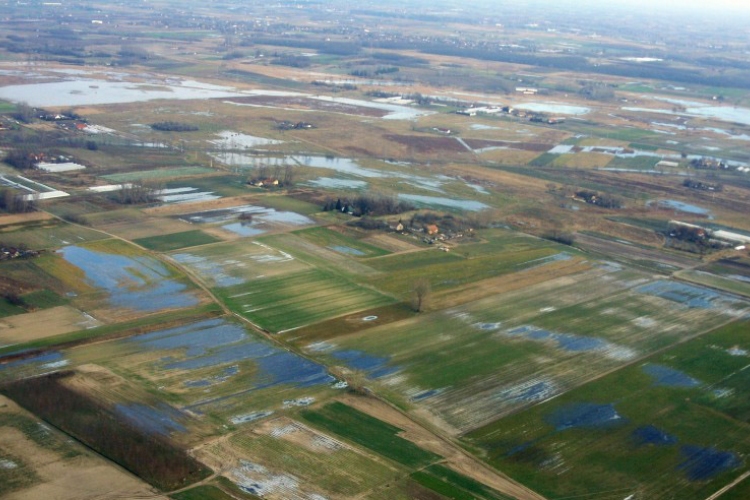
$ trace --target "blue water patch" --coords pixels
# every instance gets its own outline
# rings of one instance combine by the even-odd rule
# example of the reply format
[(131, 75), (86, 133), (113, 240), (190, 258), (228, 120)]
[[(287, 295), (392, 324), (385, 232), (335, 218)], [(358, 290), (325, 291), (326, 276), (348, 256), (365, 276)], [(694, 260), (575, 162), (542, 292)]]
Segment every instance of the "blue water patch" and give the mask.
[(706, 480), (722, 472), (733, 469), (741, 465), (741, 460), (734, 453), (730, 452), (717, 450), (712, 447), (705, 448), (693, 445), (686, 445), (681, 448), (681, 452), (685, 459), (677, 468), (683, 470), (691, 481), (699, 481)]
[[(258, 340), (251, 336), (240, 326), (221, 319), (211, 319), (175, 328), (154, 332), (125, 340), (123, 342), (137, 343), (146, 350), (167, 350), (180, 349), (184, 350), (184, 356), (170, 356), (162, 358), (159, 362), (164, 370), (191, 370), (215, 367), (245, 361), (252, 361), (259, 367), (252, 381), (243, 392), (260, 389), (280, 384), (292, 384), (298, 387), (327, 384), (334, 380), (326, 371), (323, 366)], [(224, 368), (217, 376), (191, 381), (185, 385), (189, 387), (203, 387), (226, 380), (240, 372), (237, 365)]]
[(681, 371), (661, 365), (648, 363), (642, 366), (642, 371), (652, 377), (655, 385), (672, 387), (689, 388), (701, 385), (700, 381), (693, 378)]
[(613, 345), (608, 342), (598, 338), (562, 333), (553, 332), (529, 325), (524, 325), (506, 331), (505, 334), (511, 336), (522, 336), (530, 340), (539, 341), (553, 341), (557, 343), (557, 347), (564, 350), (574, 352), (602, 351), (614, 347)]
[(685, 305), (690, 308), (696, 308), (709, 309), (713, 307), (715, 302), (721, 299), (729, 299), (726, 296), (708, 289), (691, 285), (669, 281), (659, 280), (654, 282), (634, 288), (636, 292), (655, 296)]
[(156, 350), (187, 349), (187, 357), (201, 356), (209, 350), (214, 348), (238, 343), (246, 339), (247, 335), (244, 329), (239, 325), (228, 323), (221, 319), (210, 319), (178, 327), (157, 331), (127, 339), (127, 342), (140, 344), (143, 348)]
[(131, 403), (129, 404), (116, 404), (114, 407), (115, 412), (125, 418), (125, 420), (146, 433), (167, 436), (174, 432), (187, 432), (186, 428), (177, 421), (182, 419), (186, 416), (177, 410), (161, 402), (157, 407), (153, 407), (138, 403)]
[(167, 268), (157, 260), (146, 256), (133, 257), (94, 251), (76, 246), (69, 246), (59, 250), (65, 260), (83, 271), (88, 282), (95, 287), (105, 290), (109, 295), (109, 301), (113, 306), (147, 312), (175, 308), (182, 308), (197, 305), (200, 299), (186, 291), (187, 285), (168, 278), (170, 274)]
[(675, 444), (678, 440), (677, 438), (652, 425), (645, 426), (639, 427), (632, 432), (631, 437), (636, 444), (641, 446), (648, 445), (666, 446)]
[(387, 365), (391, 360), (387, 357), (381, 357), (370, 355), (364, 352), (356, 350), (343, 350), (331, 353), (332, 356), (344, 362), (350, 368), (365, 371), (370, 378), (378, 378), (389, 375), (398, 371), (398, 367)]
[(576, 403), (572, 403), (559, 408), (554, 411), (545, 418), (546, 422), (554, 426), (557, 431), (560, 431), (573, 428), (605, 428), (620, 425), (625, 423), (626, 419), (619, 415), (612, 404)]
[(366, 253), (357, 249), (346, 246), (340, 245), (335, 245), (327, 247), (337, 252), (349, 255), (356, 256), (365, 256)]
[(10, 369), (31, 364), (44, 364), (63, 361), (64, 357), (61, 353), (54, 351), (56, 352), (49, 352), (42, 354), (19, 359), (5, 363), (0, 363), (0, 370)]
[(224, 229), (244, 237), (256, 236), (262, 234), (266, 231), (257, 227), (252, 223), (240, 222), (220, 226)]
[(659, 200), (657, 204), (660, 208), (670, 209), (693, 215), (709, 215), (710, 211), (702, 207), (675, 200)]

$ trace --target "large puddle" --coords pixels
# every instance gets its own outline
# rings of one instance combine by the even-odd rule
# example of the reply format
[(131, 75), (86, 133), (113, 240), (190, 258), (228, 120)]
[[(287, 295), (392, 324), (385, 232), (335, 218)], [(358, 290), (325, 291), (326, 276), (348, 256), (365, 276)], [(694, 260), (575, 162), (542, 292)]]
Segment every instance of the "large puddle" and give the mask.
[(135, 257), (99, 252), (76, 246), (66, 246), (59, 251), (65, 260), (83, 271), (88, 282), (94, 286), (107, 292), (109, 296), (109, 301), (113, 306), (147, 312), (175, 308), (182, 308), (197, 305), (200, 299), (187, 291), (187, 286), (170, 278), (170, 274), (166, 267), (156, 260), (147, 256), (139, 256)]
[(469, 211), (480, 211), (489, 208), (490, 206), (478, 201), (462, 199), (453, 199), (442, 197), (427, 196), (423, 195), (403, 194), (399, 194), (398, 197), (403, 200), (412, 202), (419, 205), (436, 206), (458, 209)]
[[(334, 380), (321, 365), (261, 341), (248, 334), (240, 325), (230, 323), (222, 319), (211, 319), (179, 327), (162, 330), (131, 338), (123, 341), (130, 344), (134, 344), (144, 351), (180, 352), (179, 354), (163, 357), (156, 363), (160, 369), (187, 371), (216, 367), (221, 370), (220, 379), (224, 381), (239, 373), (240, 369), (234, 366), (237, 362), (252, 362), (257, 369), (250, 383), (242, 387), (238, 393), (229, 397), (252, 391), (280, 385), (292, 385), (296, 387), (308, 387), (332, 383)], [(190, 380), (193, 387), (205, 387), (216, 380), (206, 379), (204, 380)], [(228, 364), (231, 370), (226, 370)]]
[(140, 102), (159, 99), (179, 100), (221, 98), (239, 95), (237, 91), (228, 87), (217, 86), (194, 81), (172, 79), (158, 83), (137, 83), (86, 78), (76, 78), (71, 80), (13, 85), (0, 87), (0, 98), (14, 102), (23, 102), (35, 107), (58, 106), (80, 106)]
[(524, 103), (513, 106), (516, 108), (536, 112), (571, 115), (584, 115), (589, 113), (591, 109), (586, 107), (569, 105), (558, 103)]

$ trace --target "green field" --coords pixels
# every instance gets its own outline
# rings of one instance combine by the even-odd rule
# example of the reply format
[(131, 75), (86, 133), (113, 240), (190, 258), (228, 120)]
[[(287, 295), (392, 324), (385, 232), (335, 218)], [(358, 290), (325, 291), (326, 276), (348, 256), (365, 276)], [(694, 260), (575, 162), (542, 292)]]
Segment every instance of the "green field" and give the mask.
[(148, 249), (160, 252), (166, 252), (189, 247), (219, 242), (220, 240), (200, 230), (191, 231), (176, 233), (133, 240), (136, 243)]
[(341, 403), (335, 402), (329, 404), (318, 410), (301, 412), (302, 418), (313, 425), (358, 444), (376, 453), (408, 467), (421, 467), (440, 460), (439, 456), (421, 449), (411, 442), (397, 436), (403, 430), (392, 426)]
[(174, 500), (232, 500), (235, 498), (222, 490), (215, 486), (209, 485), (203, 485), (169, 496)]
[(500, 494), (492, 490), (485, 485), (445, 467), (440, 465), (432, 465), (420, 471), (414, 473), (410, 476), (420, 484), (442, 495), (447, 498), (458, 500), (508, 500), (511, 498)]
[(111, 182), (118, 183), (141, 181), (145, 181), (160, 180), (179, 177), (196, 176), (206, 174), (211, 174), (217, 171), (210, 168), (194, 166), (184, 166), (182, 167), (165, 168), (152, 170), (144, 170), (114, 174), (108, 174), (101, 177)]
[(260, 278), (243, 284), (215, 290), (221, 298), (233, 311), (247, 318), (263, 328), (275, 332), (303, 326), (344, 314), (393, 303), (394, 299), (371, 289), (359, 285), (331, 272), (319, 269), (313, 269), (276, 277)]
[(659, 157), (653, 156), (635, 156), (637, 157), (627, 158), (615, 157), (612, 161), (607, 164), (607, 168), (627, 169), (640, 170), (653, 170), (656, 165), (660, 160)]
[[(750, 450), (747, 434), (750, 411), (747, 366), (750, 347), (750, 325), (745, 321), (727, 326), (586, 385), (536, 407), (488, 425), (467, 435), (464, 440), (495, 466), (547, 496), (562, 497), (617, 491), (624, 497), (636, 492), (646, 498), (703, 499), (748, 469), (742, 459)], [(653, 366), (666, 371), (664, 379), (648, 374)]]

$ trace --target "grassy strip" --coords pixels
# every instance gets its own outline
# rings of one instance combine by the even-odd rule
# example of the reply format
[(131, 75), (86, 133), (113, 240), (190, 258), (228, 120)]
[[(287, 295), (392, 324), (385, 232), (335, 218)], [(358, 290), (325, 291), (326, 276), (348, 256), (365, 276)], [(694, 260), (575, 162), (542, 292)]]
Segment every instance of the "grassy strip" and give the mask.
[(212, 303), (193, 309), (181, 310), (140, 318), (132, 321), (72, 332), (24, 343), (0, 348), (0, 358), (17, 353), (44, 350), (52, 348), (66, 348), (87, 343), (92, 341), (141, 334), (157, 328), (163, 328), (173, 323), (181, 323), (188, 319), (202, 316), (209, 317), (219, 316), (223, 312), (220, 307)]
[(551, 163), (561, 156), (561, 155), (553, 153), (544, 153), (534, 159), (530, 163), (529, 161), (529, 166), (539, 166), (537, 167), (545, 166)]
[(222, 490), (215, 486), (209, 485), (202, 485), (185, 491), (171, 495), (170, 498), (174, 500), (234, 500), (235, 497), (228, 494)]
[(412, 478), (421, 484), (445, 496), (456, 499), (467, 498), (471, 499), (504, 500), (510, 498), (494, 491), (481, 483), (441, 465), (437, 464), (428, 467), (422, 471), (412, 474)]
[(424, 450), (413, 443), (397, 436), (403, 430), (390, 425), (339, 402), (329, 404), (318, 410), (301, 412), (302, 418), (314, 425), (358, 444), (394, 461), (410, 467), (421, 467), (437, 461), (440, 457), (433, 453)]
[(117, 463), (158, 488), (165, 490), (181, 488), (208, 476), (212, 472), (162, 436), (144, 434), (124, 422), (113, 412), (101, 404), (82, 394), (67, 387), (63, 381), (71, 372), (26, 379), (1, 387), (0, 392), (85, 444), (97, 452)]
[(200, 230), (192, 230), (178, 233), (148, 237), (132, 240), (136, 243), (148, 249), (160, 252), (165, 252), (195, 246), (219, 242), (220, 240)]

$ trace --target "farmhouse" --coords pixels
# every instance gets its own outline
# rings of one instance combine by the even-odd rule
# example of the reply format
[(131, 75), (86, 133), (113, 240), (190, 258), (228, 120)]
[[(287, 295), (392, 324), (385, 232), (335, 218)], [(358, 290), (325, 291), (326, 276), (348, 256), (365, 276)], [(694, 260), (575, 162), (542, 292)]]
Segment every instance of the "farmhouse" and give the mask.
[(433, 235), (438, 234), (439, 230), (438, 226), (434, 224), (426, 224), (424, 227), (424, 231), (429, 235)]

